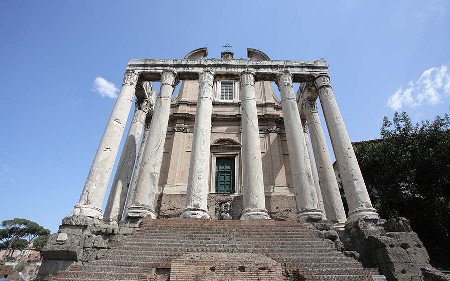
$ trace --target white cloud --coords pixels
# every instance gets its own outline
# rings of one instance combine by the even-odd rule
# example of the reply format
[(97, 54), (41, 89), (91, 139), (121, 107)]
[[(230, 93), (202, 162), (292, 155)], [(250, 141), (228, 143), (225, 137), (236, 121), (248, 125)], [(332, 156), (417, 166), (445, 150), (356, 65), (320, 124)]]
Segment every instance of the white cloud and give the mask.
[(407, 87), (405, 89), (401, 88), (397, 90), (394, 94), (389, 97), (387, 104), (392, 110), (399, 110), (406, 107), (413, 108), (417, 107), (425, 103), (426, 104), (435, 105), (441, 102), (446, 97), (450, 96), (450, 74), (446, 65), (443, 65), (439, 67), (433, 67), (424, 71), (418, 80), (409, 82)]
[(118, 89), (117, 88), (114, 84), (108, 81), (102, 77), (100, 76), (99, 76), (95, 78), (93, 85), (93, 91), (101, 95), (102, 97), (117, 98)]

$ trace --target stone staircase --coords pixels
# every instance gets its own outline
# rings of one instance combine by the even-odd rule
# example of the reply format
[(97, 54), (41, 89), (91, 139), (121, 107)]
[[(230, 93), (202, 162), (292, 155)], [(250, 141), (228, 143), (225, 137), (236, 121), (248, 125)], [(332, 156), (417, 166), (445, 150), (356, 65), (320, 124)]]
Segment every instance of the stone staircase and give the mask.
[[(157, 220), (145, 219), (139, 229), (125, 239), (100, 259), (81, 265), (71, 265), (67, 271), (58, 273), (55, 277), (47, 279), (52, 281), (123, 280), (263, 280), (358, 280), (372, 280), (373, 270), (366, 269), (357, 261), (335, 250), (333, 242), (320, 238), (317, 231), (309, 229), (301, 223), (290, 221), (232, 221), (178, 220)], [(274, 274), (278, 274), (279, 278), (273, 278)]]

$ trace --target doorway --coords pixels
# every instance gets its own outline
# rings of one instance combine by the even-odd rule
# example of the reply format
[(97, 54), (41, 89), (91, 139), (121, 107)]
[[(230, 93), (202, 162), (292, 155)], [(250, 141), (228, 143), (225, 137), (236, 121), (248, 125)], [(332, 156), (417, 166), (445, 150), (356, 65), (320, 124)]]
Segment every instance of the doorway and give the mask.
[(229, 157), (217, 157), (216, 160), (215, 191), (217, 193), (221, 193), (230, 194), (235, 193), (235, 158)]

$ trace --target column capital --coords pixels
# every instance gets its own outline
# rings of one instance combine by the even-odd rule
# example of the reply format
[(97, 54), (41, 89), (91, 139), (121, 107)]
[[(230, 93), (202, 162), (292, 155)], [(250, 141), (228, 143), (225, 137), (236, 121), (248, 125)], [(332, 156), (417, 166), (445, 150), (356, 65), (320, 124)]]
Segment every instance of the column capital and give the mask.
[(122, 85), (135, 85), (137, 82), (139, 77), (139, 73), (134, 70), (127, 69), (125, 72)]
[(287, 71), (283, 71), (276, 74), (277, 78), (276, 85), (277, 83), (278, 87), (282, 86), (279, 84), (283, 84), (285, 86), (293, 86), (293, 78), (291, 73)]
[(252, 86), (255, 84), (255, 80), (254, 77), (255, 73), (254, 72), (249, 70), (244, 70), (240, 75), (240, 80), (241, 86), (248, 86), (246, 85)]
[(316, 100), (311, 99), (307, 99), (303, 101), (302, 104), (303, 109), (306, 114), (313, 113), (318, 113), (317, 104)]
[(168, 71), (163, 71), (161, 75), (161, 85), (168, 85), (174, 87), (174, 86), (179, 83), (177, 73), (175, 70), (172, 70)]
[(206, 69), (203, 72), (199, 73), (199, 83), (206, 83), (208, 85), (212, 86), (214, 81), (214, 72), (212, 70)]
[(329, 87), (331, 88), (330, 80), (329, 76), (325, 75), (321, 75), (321, 76), (316, 77), (314, 83), (317, 89), (320, 89), (324, 87)]

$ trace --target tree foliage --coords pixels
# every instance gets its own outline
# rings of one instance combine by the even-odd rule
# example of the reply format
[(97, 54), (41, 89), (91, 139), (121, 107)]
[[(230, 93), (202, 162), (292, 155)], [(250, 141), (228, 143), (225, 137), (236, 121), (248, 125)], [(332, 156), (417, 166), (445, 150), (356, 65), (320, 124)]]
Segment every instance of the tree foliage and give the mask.
[(363, 175), (375, 206), (383, 218), (389, 218), (395, 216), (403, 216), (409, 219), (413, 228), (419, 235), (430, 253), (433, 262), (437, 265), (450, 266), (445, 263), (450, 261), (450, 145), (450, 118), (446, 113), (443, 118), (438, 116), (432, 121), (426, 121), (413, 125), (407, 113), (394, 113), (392, 121), (385, 117), (381, 129), (381, 139), (356, 144), (355, 149)]
[(33, 244), (32, 244), (34, 249), (38, 251), (41, 251), (43, 247), (44, 247), (48, 240), (50, 236), (51, 235), (42, 235), (40, 236), (39, 236), (33, 240)]
[[(2, 228), (0, 228), (0, 249), (4, 249), (7, 250), (7, 255), (4, 257), (10, 256), (16, 250), (23, 250), (27, 248), (30, 244), (37, 240), (46, 239), (40, 237), (48, 237), (50, 233), (49, 230), (32, 221), (25, 219), (19, 218), (15, 218), (10, 220), (4, 220), (1, 224)], [(36, 245), (40, 246), (39, 243)], [(42, 244), (42, 240), (40, 243)]]

